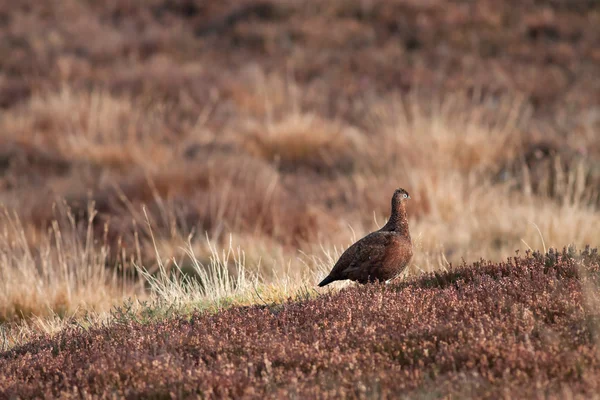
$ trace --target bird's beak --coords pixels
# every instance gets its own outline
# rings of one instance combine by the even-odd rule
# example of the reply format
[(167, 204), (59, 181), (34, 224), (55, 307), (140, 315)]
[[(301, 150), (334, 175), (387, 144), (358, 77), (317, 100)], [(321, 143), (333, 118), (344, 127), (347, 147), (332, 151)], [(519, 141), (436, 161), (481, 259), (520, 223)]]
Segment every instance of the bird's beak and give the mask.
[(407, 199), (411, 199), (410, 195), (408, 195)]

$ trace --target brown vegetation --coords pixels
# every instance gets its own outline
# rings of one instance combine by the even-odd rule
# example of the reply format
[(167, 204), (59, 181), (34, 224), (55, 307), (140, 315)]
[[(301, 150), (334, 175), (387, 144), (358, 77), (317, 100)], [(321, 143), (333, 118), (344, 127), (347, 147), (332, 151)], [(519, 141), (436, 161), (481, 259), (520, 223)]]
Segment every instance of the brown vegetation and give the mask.
[(41, 337), (24, 346), (0, 354), (0, 392), (6, 396), (39, 397), (122, 396), (131, 398), (146, 397), (259, 398), (305, 397), (334, 398), (427, 398), (451, 395), (462, 398), (594, 396), (600, 389), (600, 322), (598, 290), (600, 283), (600, 261), (596, 251), (586, 250), (580, 255), (564, 252), (535, 253), (498, 264), (483, 261), (444, 273), (428, 274), (405, 283), (390, 285), (370, 284), (320, 296), (316, 299), (271, 306), (233, 308), (214, 315), (200, 314), (149, 324), (128, 320), (85, 331), (73, 327), (53, 337)]
[[(0, 1), (0, 203), (4, 208), (0, 221), (0, 348), (26, 343), (37, 331), (56, 332), (73, 322), (87, 327), (111, 318), (108, 310), (128, 297), (159, 302), (167, 310), (203, 309), (284, 299), (318, 283), (350, 242), (384, 225), (389, 209), (389, 194), (400, 185), (412, 193), (408, 211), (415, 254), (404, 276), (449, 269), (449, 264), (480, 259), (502, 260), (520, 250), (600, 243), (600, 148), (598, 136), (600, 6), (594, 1), (483, 0), (475, 2), (390, 0), (270, 1), (122, 0)], [(360, 297), (377, 289), (359, 289)]]

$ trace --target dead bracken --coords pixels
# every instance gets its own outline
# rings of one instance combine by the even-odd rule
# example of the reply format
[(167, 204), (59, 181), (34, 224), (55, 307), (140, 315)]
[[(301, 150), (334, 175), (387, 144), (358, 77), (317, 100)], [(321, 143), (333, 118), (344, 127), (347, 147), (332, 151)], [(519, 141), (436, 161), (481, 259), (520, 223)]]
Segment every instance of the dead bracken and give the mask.
[(217, 314), (200, 314), (149, 324), (129, 322), (84, 331), (78, 328), (69, 329), (52, 338), (42, 337), (19, 348), (0, 354), (0, 397), (37, 397), (124, 396), (130, 398), (150, 397), (253, 398), (340, 398), (386, 398), (454, 395), (458, 398), (472, 397), (592, 395), (600, 390), (600, 356), (598, 342), (600, 331), (600, 309), (594, 302), (600, 282), (599, 258), (596, 251), (587, 249), (578, 255), (568, 252), (531, 253), (496, 264), (486, 261), (392, 285), (370, 284), (322, 295), (316, 299), (273, 306), (233, 308)]

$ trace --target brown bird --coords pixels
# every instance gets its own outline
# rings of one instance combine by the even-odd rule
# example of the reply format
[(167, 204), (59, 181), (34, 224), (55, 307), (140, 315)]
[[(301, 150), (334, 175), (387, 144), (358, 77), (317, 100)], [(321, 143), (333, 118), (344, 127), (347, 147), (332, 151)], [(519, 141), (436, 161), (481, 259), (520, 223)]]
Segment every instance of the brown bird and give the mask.
[(379, 230), (371, 233), (350, 246), (341, 256), (330, 273), (318, 286), (322, 287), (334, 281), (349, 279), (361, 283), (376, 281), (387, 281), (393, 279), (405, 269), (412, 257), (412, 244), (408, 226), (406, 207), (406, 202), (410, 197), (407, 191), (401, 188), (394, 192), (391, 203), (391, 215), (387, 223)]

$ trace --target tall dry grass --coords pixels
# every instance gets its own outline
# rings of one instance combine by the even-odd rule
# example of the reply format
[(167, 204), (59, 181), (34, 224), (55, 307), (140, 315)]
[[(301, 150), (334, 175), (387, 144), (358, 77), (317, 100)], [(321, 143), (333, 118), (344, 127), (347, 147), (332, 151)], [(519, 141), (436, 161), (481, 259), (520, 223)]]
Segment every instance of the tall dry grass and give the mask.
[(92, 228), (94, 212), (90, 210), (90, 219), (83, 224), (78, 224), (72, 215), (68, 213), (60, 223), (56, 219), (46, 232), (38, 232), (24, 225), (18, 216), (5, 210), (0, 217), (2, 228), (0, 232), (0, 321), (9, 321), (47, 315), (55, 315), (61, 317), (71, 317), (90, 312), (108, 311), (112, 305), (120, 303), (125, 295), (140, 292), (140, 284), (132, 281), (128, 272), (125, 257), (120, 265), (109, 265), (108, 246), (102, 244), (102, 238), (95, 237)]

